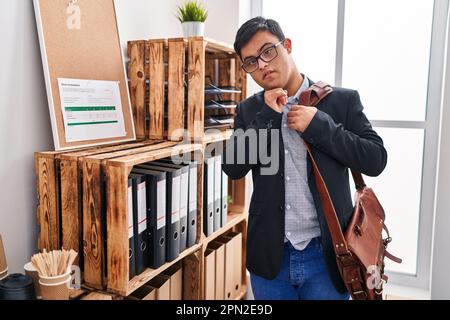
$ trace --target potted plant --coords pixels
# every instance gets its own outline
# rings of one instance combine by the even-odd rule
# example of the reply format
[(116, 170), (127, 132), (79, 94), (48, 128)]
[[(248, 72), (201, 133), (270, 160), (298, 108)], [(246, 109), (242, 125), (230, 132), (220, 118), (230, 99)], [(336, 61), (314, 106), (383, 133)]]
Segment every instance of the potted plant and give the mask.
[(183, 5), (179, 6), (178, 5), (177, 16), (182, 25), (184, 37), (201, 36), (205, 35), (204, 34), (204, 23), (208, 16), (208, 11), (204, 8), (202, 4), (196, 1), (186, 1)]

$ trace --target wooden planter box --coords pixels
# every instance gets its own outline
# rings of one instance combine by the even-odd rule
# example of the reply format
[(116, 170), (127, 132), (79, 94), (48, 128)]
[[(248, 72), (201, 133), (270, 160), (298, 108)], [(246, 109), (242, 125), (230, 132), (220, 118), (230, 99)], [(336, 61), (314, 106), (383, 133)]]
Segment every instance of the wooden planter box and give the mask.
[(76, 262), (82, 269), (85, 284), (92, 288), (99, 289), (106, 289), (106, 232), (108, 221), (106, 217), (106, 190), (107, 180), (105, 180), (106, 161), (114, 158), (146, 153), (161, 149), (169, 150), (178, 143), (173, 142), (150, 141), (115, 146), (94, 148), (81, 151), (64, 153), (54, 152), (35, 153), (36, 162), (38, 201), (37, 215), (39, 228), (38, 243), (38, 248), (50, 250), (63, 248), (76, 250), (79, 254), (79, 258)]
[[(38, 240), (39, 248), (50, 250), (64, 248), (71, 248), (81, 253), (78, 263), (83, 269), (84, 283), (88, 288), (106, 289), (110, 292), (126, 296), (178, 261), (183, 260), (195, 279), (199, 279), (197, 283), (192, 282), (189, 286), (190, 297), (202, 298), (202, 284), (203, 256), (202, 252), (209, 242), (226, 232), (237, 227), (246, 239), (245, 178), (235, 181), (229, 180), (229, 193), (233, 199), (233, 204), (229, 205), (228, 221), (226, 225), (207, 238), (203, 233), (203, 155), (205, 144), (179, 144), (175, 142), (147, 141), (114, 146), (101, 147), (69, 152), (50, 152), (36, 153), (37, 186), (39, 203), (37, 213), (40, 230)], [(165, 158), (178, 153), (190, 153), (199, 161), (198, 176), (197, 215), (197, 238), (196, 245), (182, 252), (178, 258), (156, 270), (149, 269), (131, 279), (128, 278), (128, 244), (127, 189), (128, 176), (134, 165)], [(220, 141), (228, 136), (222, 134), (214, 137), (209, 136), (209, 143)], [(243, 251), (243, 266), (245, 270), (245, 245)], [(246, 282), (242, 286), (246, 291)]]
[(125, 150), (149, 145), (156, 142), (146, 141), (107, 146), (87, 148), (75, 151), (63, 151), (35, 152), (35, 159), (36, 184), (37, 198), (37, 218), (39, 230), (38, 237), (38, 249), (43, 249), (52, 250), (61, 248), (72, 249), (82, 252), (81, 242), (82, 236), (81, 220), (82, 212), (82, 173), (81, 161), (82, 157), (101, 153)]
[[(141, 40), (128, 42), (128, 72), (131, 101), (135, 123), (137, 138), (166, 139), (179, 142), (182, 138), (183, 129), (187, 130), (191, 141), (200, 142), (204, 139), (204, 124), (205, 84), (213, 84), (217, 86), (235, 86), (241, 90), (241, 94), (226, 94), (223, 98), (241, 101), (246, 97), (247, 91), (246, 73), (240, 68), (240, 61), (232, 46), (202, 37), (193, 37), (188, 39), (180, 38)], [(166, 126), (165, 118), (169, 119)]]

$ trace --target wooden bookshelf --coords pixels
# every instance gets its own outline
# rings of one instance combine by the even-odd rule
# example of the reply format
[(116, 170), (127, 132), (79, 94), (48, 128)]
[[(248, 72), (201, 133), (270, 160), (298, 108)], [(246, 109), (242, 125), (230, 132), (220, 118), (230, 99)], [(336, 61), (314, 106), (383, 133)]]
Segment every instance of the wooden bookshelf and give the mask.
[[(219, 85), (242, 87), (242, 94), (229, 97), (241, 101), (246, 95), (246, 76), (238, 66), (237, 57), (231, 45), (203, 37), (129, 41), (128, 46), (129, 61), (127, 65), (131, 100), (138, 141), (62, 151), (37, 152), (35, 156), (37, 196), (38, 200), (37, 219), (39, 228), (38, 239), (38, 249), (73, 249), (81, 253), (76, 263), (81, 267), (83, 276), (83, 287), (114, 296), (126, 297), (175, 264), (183, 265), (183, 299), (204, 299), (203, 285), (204, 253), (210, 242), (232, 231), (242, 233), (242, 274), (245, 275), (245, 249), (247, 225), (246, 190), (247, 183), (245, 178), (236, 181), (228, 180), (229, 193), (234, 202), (228, 206), (227, 224), (207, 237), (203, 233), (203, 164), (205, 148), (212, 143), (225, 143), (232, 135), (232, 129), (210, 132), (204, 130), (204, 96), (205, 77), (217, 79)], [(127, 189), (128, 176), (135, 165), (169, 157), (176, 154), (190, 154), (198, 161), (197, 192), (197, 239), (194, 245), (181, 252), (178, 258), (156, 269), (148, 269), (129, 280)], [(247, 286), (246, 277), (242, 277), (239, 298), (246, 296)], [(188, 141), (182, 141), (178, 129), (184, 129), (192, 139)]]

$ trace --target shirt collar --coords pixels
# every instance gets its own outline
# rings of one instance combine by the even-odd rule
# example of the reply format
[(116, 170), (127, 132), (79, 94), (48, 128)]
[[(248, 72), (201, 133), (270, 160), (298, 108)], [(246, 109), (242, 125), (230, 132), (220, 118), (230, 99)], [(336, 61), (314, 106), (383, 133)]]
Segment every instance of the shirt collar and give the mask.
[(301, 93), (309, 87), (309, 81), (307, 77), (302, 74), (304, 80), (303, 81), (300, 87), (294, 96), (288, 97), (288, 104), (294, 104), (298, 103)]

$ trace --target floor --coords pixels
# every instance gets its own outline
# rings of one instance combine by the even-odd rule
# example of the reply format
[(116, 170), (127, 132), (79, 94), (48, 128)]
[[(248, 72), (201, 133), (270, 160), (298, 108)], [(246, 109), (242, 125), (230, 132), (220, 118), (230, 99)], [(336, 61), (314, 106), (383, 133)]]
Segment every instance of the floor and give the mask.
[[(429, 291), (420, 289), (401, 286), (387, 283), (385, 286), (384, 293), (386, 296), (386, 300), (430, 300), (430, 295)], [(248, 272), (247, 277), (248, 289), (247, 293), (246, 300), (255, 300), (252, 292), (251, 285)]]

